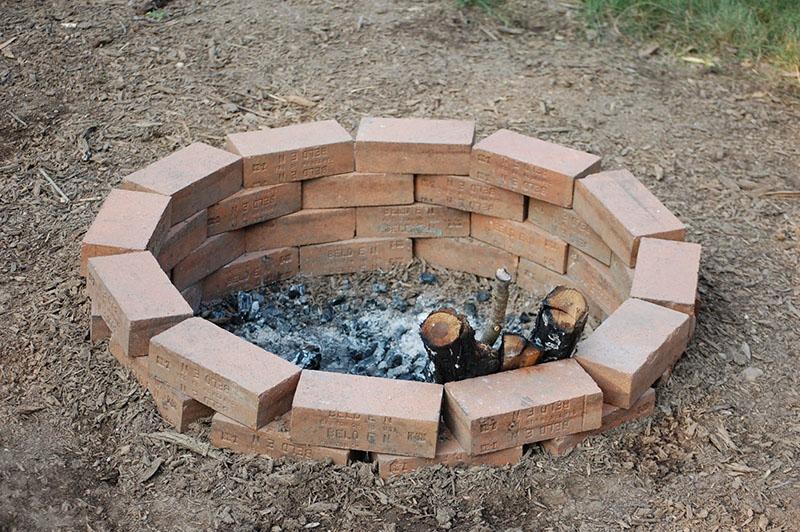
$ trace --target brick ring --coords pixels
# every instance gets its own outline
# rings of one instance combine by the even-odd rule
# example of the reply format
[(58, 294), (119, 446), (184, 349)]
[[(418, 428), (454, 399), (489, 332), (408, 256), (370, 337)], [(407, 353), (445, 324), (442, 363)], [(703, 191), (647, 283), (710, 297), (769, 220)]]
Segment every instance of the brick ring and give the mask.
[[(628, 170), (600, 171), (600, 157), (502, 129), (474, 145), (473, 121), (381, 118), (363, 118), (355, 139), (334, 120), (228, 135), (226, 151), (197, 142), (124, 178), (120, 187), (111, 191), (82, 241), (80, 266), (91, 302), (91, 338), (94, 343), (109, 338), (109, 350), (150, 391), (161, 417), (180, 432), (197, 419), (212, 416), (212, 444), (249, 453), (347, 462), (358, 458), (376, 461), (383, 477), (431, 464), (508, 464), (520, 460), (525, 445), (540, 441), (551, 454), (564, 455), (585, 438), (654, 411), (654, 383), (678, 361), (694, 332), (700, 245), (683, 242), (686, 227)], [(492, 277), (497, 267), (506, 267), (524, 290), (563, 285), (581, 288), (601, 325), (579, 344), (573, 358), (441, 385), (304, 370), (193, 314), (203, 301), (295, 276), (350, 273), (408, 264), (415, 256), (441, 267)]]

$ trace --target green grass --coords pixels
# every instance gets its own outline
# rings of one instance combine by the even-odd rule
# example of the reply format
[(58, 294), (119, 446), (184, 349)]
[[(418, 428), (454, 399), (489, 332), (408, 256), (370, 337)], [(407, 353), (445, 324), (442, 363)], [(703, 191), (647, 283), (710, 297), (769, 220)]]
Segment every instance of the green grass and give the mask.
[(590, 24), (597, 25), (612, 23), (623, 32), (645, 39), (655, 39), (664, 44), (670, 43), (679, 48), (693, 47), (700, 53), (737, 57), (741, 59), (766, 60), (793, 71), (800, 65), (800, 0), (584, 0), (584, 11)]

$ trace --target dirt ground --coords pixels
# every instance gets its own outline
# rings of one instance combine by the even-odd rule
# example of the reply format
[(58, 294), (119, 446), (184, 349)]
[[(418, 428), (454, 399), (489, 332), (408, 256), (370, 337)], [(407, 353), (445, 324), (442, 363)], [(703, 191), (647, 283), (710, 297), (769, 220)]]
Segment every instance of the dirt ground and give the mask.
[[(125, 1), (2, 1), (0, 12), (0, 53), (0, 478), (0, 529), (5, 530), (271, 530), (325, 529), (348, 530), (594, 530), (635, 528), (643, 530), (796, 529), (800, 519), (799, 284), (800, 199), (780, 191), (800, 190), (800, 111), (797, 96), (753, 69), (708, 69), (659, 54), (649, 55), (612, 34), (585, 32), (568, 3), (540, 1), (508, 6), (508, 29), (486, 13), (459, 11), (454, 1), (313, 1), (177, 0), (168, 4), (162, 21), (136, 17)], [(365, 464), (348, 467), (279, 462), (181, 446), (158, 438), (165, 429), (148, 398), (105, 351), (88, 345), (88, 303), (76, 268), (80, 240), (106, 194), (124, 175), (194, 140), (220, 145), (226, 132), (333, 117), (352, 130), (367, 115), (476, 118), (480, 137), (502, 126), (604, 155), (606, 168), (631, 168), (689, 227), (689, 238), (704, 245), (701, 285), (702, 308), (695, 340), (669, 382), (659, 390), (655, 416), (589, 440), (566, 459), (551, 459), (535, 447), (511, 469), (431, 469), (384, 483)], [(61, 203), (44, 175), (59, 185), (69, 201)], [(207, 426), (195, 427), (189, 436), (203, 443)]]

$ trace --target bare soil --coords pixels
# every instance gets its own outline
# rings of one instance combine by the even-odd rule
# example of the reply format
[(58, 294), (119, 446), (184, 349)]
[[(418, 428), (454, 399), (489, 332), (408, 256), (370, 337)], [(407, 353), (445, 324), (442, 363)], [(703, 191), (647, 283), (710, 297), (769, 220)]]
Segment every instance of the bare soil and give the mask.
[[(800, 521), (800, 402), (798, 398), (800, 206), (799, 197), (775, 192), (800, 189), (800, 111), (797, 96), (756, 72), (736, 67), (717, 70), (645, 53), (612, 35), (585, 31), (566, 2), (514, 2), (505, 10), (511, 30), (485, 13), (459, 10), (452, 1), (311, 1), (177, 0), (166, 5), (163, 21), (137, 17), (123, 0), (101, 2), (4, 0), (0, 9), (0, 44), (0, 77), (0, 528), (4, 530), (191, 530), (195, 529), (478, 530), (593, 530), (638, 528), (644, 530), (795, 529)], [(347, 467), (279, 462), (166, 442), (151, 435), (165, 430), (150, 399), (104, 350), (88, 344), (89, 307), (77, 269), (79, 242), (105, 195), (128, 173), (196, 139), (220, 146), (226, 132), (334, 117), (352, 130), (366, 114), (475, 118), (482, 136), (503, 126), (604, 155), (606, 168), (629, 167), (689, 226), (689, 238), (704, 245), (701, 287), (702, 306), (696, 338), (668, 383), (659, 389), (656, 415), (586, 442), (568, 458), (552, 459), (534, 447), (516, 467), (501, 470), (433, 468), (386, 483), (365, 464)], [(189, 441), (205, 442), (206, 424), (192, 428)], [(69, 202), (60, 202), (44, 173), (62, 189)], [(742, 375), (751, 366), (764, 372), (752, 381)]]

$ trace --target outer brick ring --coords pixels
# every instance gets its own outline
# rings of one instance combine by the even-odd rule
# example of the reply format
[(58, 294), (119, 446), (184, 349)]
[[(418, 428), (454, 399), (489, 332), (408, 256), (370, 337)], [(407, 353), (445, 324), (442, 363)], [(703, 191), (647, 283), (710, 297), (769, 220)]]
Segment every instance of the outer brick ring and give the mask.
[[(180, 431), (199, 418), (213, 415), (211, 441), (216, 446), (277, 457), (288, 456), (346, 463), (365, 450), (385, 477), (434, 463), (503, 465), (520, 460), (524, 445), (539, 442), (553, 455), (565, 454), (586, 437), (652, 412), (656, 396), (651, 386), (680, 359), (694, 331), (700, 245), (683, 242), (686, 227), (640, 182), (626, 170), (602, 171), (597, 156), (501, 129), (474, 145), (474, 122), (455, 120), (363, 118), (355, 140), (334, 120), (228, 135), (226, 151), (197, 142), (126, 177), (109, 195), (82, 241), (80, 266), (92, 304), (91, 341), (109, 340), (109, 351), (150, 390), (162, 418)], [(499, 266), (510, 270), (522, 288), (540, 291), (559, 284), (579, 287), (587, 296), (592, 314), (605, 321), (579, 346), (572, 359), (442, 385), (302, 370), (193, 314), (201, 302), (298, 275), (349, 273), (407, 264), (415, 256), (439, 266), (490, 277)]]

